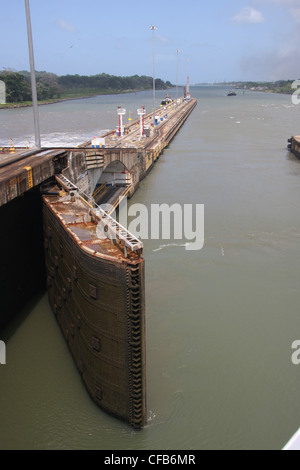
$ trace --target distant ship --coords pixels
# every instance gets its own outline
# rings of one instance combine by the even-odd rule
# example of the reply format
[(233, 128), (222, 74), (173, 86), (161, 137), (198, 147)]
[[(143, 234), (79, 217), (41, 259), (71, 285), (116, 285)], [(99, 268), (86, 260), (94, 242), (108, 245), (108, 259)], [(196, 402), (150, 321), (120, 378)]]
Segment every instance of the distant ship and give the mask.
[(166, 105), (170, 104), (173, 101), (170, 95), (168, 94), (166, 94), (165, 98), (161, 101), (161, 105), (165, 106)]
[(237, 96), (236, 92), (232, 90), (226, 95), (229, 96)]

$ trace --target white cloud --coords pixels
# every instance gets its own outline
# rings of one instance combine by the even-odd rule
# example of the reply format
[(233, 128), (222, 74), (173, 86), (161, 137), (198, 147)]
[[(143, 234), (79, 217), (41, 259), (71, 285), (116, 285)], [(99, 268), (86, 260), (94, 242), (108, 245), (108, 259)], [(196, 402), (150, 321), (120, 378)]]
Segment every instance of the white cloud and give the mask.
[(300, 1), (298, 0), (289, 0), (291, 1), (283, 2), (281, 0), (280, 4), (281, 4), (284, 6), (288, 6), (289, 8), (289, 10), (293, 20), (297, 23), (299, 24), (300, 22)]
[[(300, 38), (300, 0), (251, 0), (252, 4), (259, 9), (263, 7), (268, 15), (268, 34), (274, 36), (273, 45), (264, 47), (263, 42), (260, 43), (259, 49), (255, 52), (247, 51), (239, 61), (240, 69), (242, 76), (246, 79), (254, 79), (270, 80), (289, 79), (294, 80), (299, 78), (300, 48), (299, 50)], [(285, 28), (280, 29), (277, 22), (281, 20), (285, 22)]]
[(282, 79), (285, 80), (294, 80), (299, 78), (299, 69), (298, 65), (300, 60), (300, 53), (297, 51), (291, 51), (290, 54), (286, 51), (277, 51), (275, 50), (271, 52), (265, 52), (259, 55), (243, 57), (240, 61), (240, 71), (246, 80), (259, 80), (274, 81)]
[(62, 19), (58, 19), (57, 22), (58, 26), (62, 29), (70, 33), (75, 32), (75, 27), (64, 20)]
[(243, 7), (240, 12), (232, 18), (232, 21), (238, 24), (258, 24), (264, 22), (265, 20), (261, 12), (251, 7)]
[(300, 7), (296, 8), (291, 8), (291, 14), (295, 22), (299, 24), (300, 22)]
[(261, 3), (271, 3), (279, 5), (283, 7), (287, 8), (291, 15), (293, 21), (299, 24), (300, 22), (300, 0), (260, 0)]

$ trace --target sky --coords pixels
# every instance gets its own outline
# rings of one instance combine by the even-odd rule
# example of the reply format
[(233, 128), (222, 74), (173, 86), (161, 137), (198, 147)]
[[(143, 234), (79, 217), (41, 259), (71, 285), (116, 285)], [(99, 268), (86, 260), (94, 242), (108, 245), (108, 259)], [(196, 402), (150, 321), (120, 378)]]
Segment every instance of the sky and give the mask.
[[(154, 49), (155, 77), (181, 84), (185, 83), (188, 74), (191, 84), (229, 81), (273, 81), (283, 79), (294, 80), (300, 78), (300, 0), (156, 0), (147, 1), (137, 0), (29, 0), (34, 48), (35, 69), (62, 75), (69, 74), (92, 75), (103, 73), (121, 76), (142, 75), (153, 76), (153, 33), (149, 26), (154, 25), (158, 28), (154, 33)], [(0, 42), (0, 70), (30, 70), (29, 62), (25, 6), (25, 0), (0, 0)]]

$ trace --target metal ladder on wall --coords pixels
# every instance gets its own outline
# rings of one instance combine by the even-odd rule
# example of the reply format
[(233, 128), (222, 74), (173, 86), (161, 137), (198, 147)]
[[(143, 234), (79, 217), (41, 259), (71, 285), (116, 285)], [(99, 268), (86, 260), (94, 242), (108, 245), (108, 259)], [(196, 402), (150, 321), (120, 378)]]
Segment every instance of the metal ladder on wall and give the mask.
[(103, 226), (106, 237), (111, 240), (118, 240), (123, 245), (125, 258), (129, 249), (132, 252), (137, 252), (140, 256), (143, 251), (143, 243), (120, 224), (99, 206), (95, 202), (91, 197), (87, 195), (63, 175), (55, 176), (57, 182), (65, 191), (71, 195), (73, 193), (74, 196), (78, 195), (81, 199), (89, 208), (93, 210), (93, 214), (102, 225)]

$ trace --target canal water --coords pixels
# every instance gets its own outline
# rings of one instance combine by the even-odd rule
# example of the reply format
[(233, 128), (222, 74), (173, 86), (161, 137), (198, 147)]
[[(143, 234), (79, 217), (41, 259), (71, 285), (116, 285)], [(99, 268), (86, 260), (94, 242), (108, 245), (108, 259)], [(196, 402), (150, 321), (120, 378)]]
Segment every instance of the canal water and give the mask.
[[(205, 204), (205, 241), (202, 250), (188, 252), (185, 240), (144, 240), (146, 267), (147, 392), (148, 424), (142, 431), (136, 431), (97, 408), (91, 401), (82, 383), (48, 303), (46, 294), (36, 299), (2, 335), (7, 344), (6, 365), (0, 366), (0, 449), (81, 449), (128, 450), (281, 449), (300, 425), (300, 367), (292, 363), (292, 343), (300, 338), (300, 162), (286, 150), (287, 138), (300, 132), (300, 106), (293, 106), (290, 96), (237, 90), (237, 97), (226, 97), (227, 89), (220, 87), (196, 87), (191, 90), (199, 104), (141, 185), (130, 204), (142, 203), (150, 208), (153, 203)], [(134, 119), (137, 108), (143, 105), (150, 111), (152, 104), (152, 92), (76, 100), (40, 107), (42, 145), (77, 144), (117, 125), (117, 106), (121, 104)], [(8, 144), (10, 136), (17, 145), (33, 139), (32, 109), (0, 110), (0, 145)], [(157, 92), (157, 103), (164, 97), (164, 92)]]

